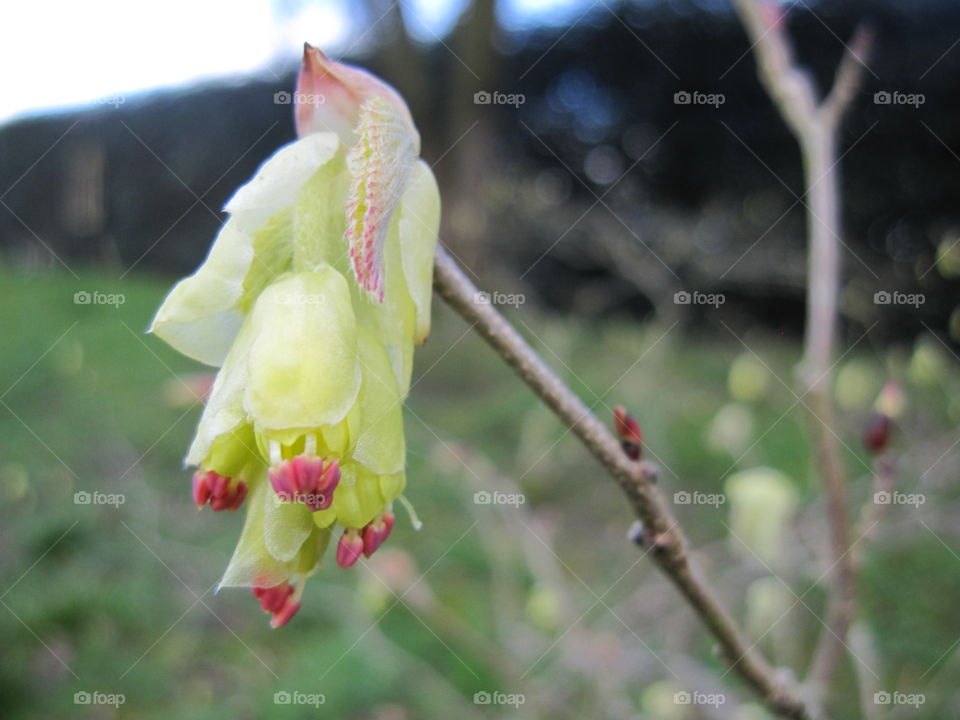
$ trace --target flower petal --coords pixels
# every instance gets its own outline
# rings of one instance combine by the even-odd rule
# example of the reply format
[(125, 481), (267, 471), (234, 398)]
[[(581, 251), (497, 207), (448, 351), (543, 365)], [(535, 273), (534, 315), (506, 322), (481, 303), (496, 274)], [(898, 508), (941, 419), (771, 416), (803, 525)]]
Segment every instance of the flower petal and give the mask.
[(272, 490), (265, 478), (261, 477), (254, 485), (247, 499), (248, 507), (244, 525), (239, 542), (218, 587), (271, 587), (287, 581), (291, 574), (291, 567), (286, 563), (276, 560), (267, 549), (264, 533), (264, 520), (267, 497)]
[(262, 164), (253, 178), (238, 189), (225, 205), (224, 210), (232, 214), (245, 213), (245, 221), (259, 225), (280, 210), (293, 204), (300, 189), (314, 174), (321, 167), (334, 157), (339, 146), (339, 139), (335, 133), (317, 133), (284, 145)]
[(358, 352), (362, 368), (363, 378), (358, 402), (361, 418), (359, 431), (352, 457), (377, 475), (401, 472), (405, 464), (405, 448), (402, 413), (403, 398), (398, 391), (396, 379), (388, 357), (379, 343), (368, 331), (361, 330), (358, 336)]
[(415, 137), (394, 108), (378, 97), (372, 97), (363, 104), (356, 132), (360, 137), (347, 154), (347, 162), (351, 178), (347, 204), (345, 236), (355, 277), (359, 285), (378, 301), (383, 302), (382, 267), (383, 248), (394, 212), (399, 204), (418, 153)]
[(264, 518), (264, 539), (267, 550), (277, 560), (287, 562), (294, 560), (315, 527), (310, 516), (311, 512), (303, 503), (282, 502), (275, 492), (269, 492), (265, 505)]
[(324, 263), (330, 264), (347, 277), (350, 272), (346, 245), (343, 240), (345, 225), (344, 205), (348, 190), (349, 176), (346, 166), (346, 153), (342, 148), (330, 161), (318, 170), (300, 191), (292, 211), (293, 240), (295, 260), (298, 269), (313, 269)]
[(416, 306), (416, 334), (414, 339), (417, 344), (423, 343), (429, 334), (430, 326), (434, 256), (438, 237), (440, 217), (440, 197), (436, 181), (428, 165), (420, 159), (414, 167), (402, 201), (399, 223), (399, 239), (403, 270), (408, 290)]
[(381, 493), (386, 503), (391, 502), (401, 495), (406, 485), (406, 477), (404, 472), (385, 475), (379, 477)]
[[(412, 132), (416, 135), (408, 107), (396, 90), (383, 81), (362, 69), (329, 59), (322, 51), (305, 43), (302, 64), (297, 84), (295, 118), (298, 137), (303, 137), (316, 132), (333, 131), (348, 145), (354, 143), (353, 131), (358, 121), (361, 107), (366, 100), (372, 97), (379, 97), (391, 107)], [(417, 151), (419, 155), (419, 136), (416, 136)]]
[(346, 280), (330, 266), (323, 266), (314, 272), (293, 274), (273, 283), (263, 291), (255, 305), (250, 318), (253, 340), (248, 356), (249, 376), (243, 404), (252, 418), (258, 431), (297, 428), (318, 428), (336, 423), (344, 417), (355, 402), (360, 387), (361, 373), (356, 353), (356, 324)]
[(333, 505), (329, 508), (312, 514), (313, 521), (320, 528), (328, 527), (335, 521), (345, 528), (362, 528), (384, 509), (385, 500), (381, 492), (378, 478), (372, 473), (356, 463), (345, 463), (341, 468), (341, 480), (334, 494)]
[(253, 334), (248, 320), (241, 329), (221, 369), (218, 373), (197, 427), (194, 439), (185, 459), (186, 464), (199, 466), (208, 456), (218, 437), (240, 429), (248, 420), (243, 404), (243, 392), (247, 384), (248, 374), (246, 357), (252, 343)]
[(231, 218), (221, 229), (211, 248), (207, 258), (193, 275), (182, 280), (173, 288), (159, 309), (149, 330), (183, 354), (204, 363), (215, 366), (222, 364), (243, 320), (243, 315), (234, 308), (243, 293), (243, 283), (254, 254), (252, 236), (241, 230), (238, 222)]

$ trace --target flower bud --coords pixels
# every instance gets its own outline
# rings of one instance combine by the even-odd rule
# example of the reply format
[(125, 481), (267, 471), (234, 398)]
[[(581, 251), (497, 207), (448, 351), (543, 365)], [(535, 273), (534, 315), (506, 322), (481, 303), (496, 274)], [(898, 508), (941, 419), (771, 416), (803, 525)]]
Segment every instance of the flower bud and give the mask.
[(628, 413), (624, 407), (617, 405), (614, 410), (615, 428), (625, 454), (632, 460), (639, 460), (642, 453), (642, 433), (639, 425), (634, 417)]
[(892, 426), (891, 418), (883, 412), (873, 412), (867, 422), (863, 440), (865, 446), (870, 452), (875, 454), (883, 451), (886, 447), (888, 443)]
[(247, 486), (245, 482), (235, 480), (212, 471), (199, 470), (193, 475), (192, 486), (194, 502), (199, 509), (208, 503), (214, 511), (235, 511), (242, 505), (247, 494)]
[(254, 587), (252, 591), (254, 596), (260, 599), (262, 609), (271, 614), (271, 628), (277, 628), (283, 626), (295, 615), (300, 608), (301, 604), (297, 599), (299, 594), (289, 583), (283, 583), (273, 587)]
[(336, 460), (325, 461), (318, 457), (304, 453), (291, 459), (282, 461), (279, 466), (270, 469), (269, 476), (272, 487), (282, 501), (289, 502), (301, 502), (314, 512), (328, 508), (333, 501), (333, 494), (341, 476), (339, 464)]
[(362, 532), (363, 548), (363, 552), (364, 556), (369, 558), (386, 539), (390, 535), (394, 522), (394, 515), (390, 512), (385, 512), (381, 516), (365, 526)]
[(336, 555), (336, 561), (339, 566), (343, 568), (347, 568), (353, 566), (364, 551), (364, 542), (358, 530), (354, 528), (348, 528), (341, 537), (338, 544)]

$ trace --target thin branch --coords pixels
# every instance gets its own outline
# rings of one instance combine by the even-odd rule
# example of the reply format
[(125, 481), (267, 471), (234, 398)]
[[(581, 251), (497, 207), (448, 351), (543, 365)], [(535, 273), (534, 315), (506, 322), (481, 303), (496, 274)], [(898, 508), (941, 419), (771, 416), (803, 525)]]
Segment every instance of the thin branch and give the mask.
[(805, 720), (811, 717), (802, 699), (779, 679), (762, 655), (744, 636), (711, 588), (692, 566), (687, 549), (687, 540), (655, 487), (657, 471), (654, 465), (646, 461), (632, 462), (624, 453), (612, 433), (542, 360), (533, 349), (492, 305), (476, 302), (478, 290), (442, 247), (438, 247), (435, 264), (434, 289), (464, 320), (473, 325), (479, 333), (519, 376), (572, 431), (607, 470), (627, 496), (652, 545), (651, 557), (673, 582), (716, 639), (724, 659), (763, 700), (770, 710), (784, 717)]
[(855, 567), (859, 568), (862, 558), (864, 548), (868, 545), (867, 540), (869, 540), (888, 509), (889, 505), (879, 501), (879, 496), (888, 495), (893, 492), (895, 483), (895, 464), (893, 458), (888, 454), (881, 454), (873, 460), (873, 491), (861, 510), (859, 523), (855, 532), (855, 537), (859, 538), (859, 543), (854, 552), (854, 561)]
[(821, 112), (824, 122), (833, 126), (837, 126), (860, 88), (866, 61), (871, 51), (873, 42), (873, 33), (867, 25), (862, 24), (857, 27), (850, 43), (847, 47), (837, 71), (831, 91), (821, 104)]
[(871, 44), (870, 32), (863, 26), (859, 27), (845, 53), (835, 77), (833, 86), (823, 101), (818, 103), (812, 77), (796, 65), (785, 27), (785, 12), (767, 0), (735, 0), (735, 5), (755, 51), (760, 79), (802, 148), (805, 171), (807, 222), (809, 240), (807, 310), (803, 368), (804, 381), (811, 397), (809, 422), (824, 492), (830, 536), (830, 554), (834, 572), (829, 593), (827, 627), (821, 635), (809, 673), (817, 692), (828, 689), (846, 649), (845, 640), (855, 612), (856, 570), (850, 542), (846, 503), (845, 474), (836, 437), (832, 430), (835, 414), (831, 383), (839, 313), (841, 222), (836, 140), (838, 126), (861, 83), (865, 59)]

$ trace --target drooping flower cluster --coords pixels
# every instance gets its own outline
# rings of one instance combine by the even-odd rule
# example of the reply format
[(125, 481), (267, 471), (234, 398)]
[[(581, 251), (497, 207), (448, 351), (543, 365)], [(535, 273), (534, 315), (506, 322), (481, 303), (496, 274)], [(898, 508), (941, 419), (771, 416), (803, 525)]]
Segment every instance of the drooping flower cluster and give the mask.
[(319, 50), (306, 46), (296, 96), (297, 140), (279, 149), (225, 205), (229, 215), (201, 268), (175, 286), (155, 316), (151, 331), (182, 353), (220, 369), (185, 462), (198, 468), (192, 484), (197, 507), (210, 504), (213, 510), (234, 510), (247, 504), (246, 522), (220, 586), (250, 586), (277, 628), (298, 611), (305, 579), (316, 571), (333, 533), (339, 534), (335, 561), (344, 568), (373, 553), (389, 535), (394, 523), (392, 504), (405, 488), (405, 451), (401, 406), (409, 389), (414, 345), (424, 341), (429, 331), (432, 269), (439, 219), (439, 195), (432, 172), (419, 157), (419, 139), (406, 105), (394, 90), (365, 71), (328, 60)]

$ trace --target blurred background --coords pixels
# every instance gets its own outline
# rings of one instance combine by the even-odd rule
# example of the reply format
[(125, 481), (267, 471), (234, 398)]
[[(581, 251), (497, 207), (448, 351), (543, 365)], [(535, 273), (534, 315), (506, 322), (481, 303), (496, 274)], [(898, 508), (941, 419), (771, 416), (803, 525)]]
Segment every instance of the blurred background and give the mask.
[[(0, 617), (0, 705), (4, 717), (331, 717), (391, 719), (451, 717), (767, 718), (715, 655), (699, 622), (625, 536), (632, 517), (618, 490), (578, 444), (456, 316), (435, 302), (435, 330), (419, 353), (407, 414), (409, 495), (426, 526), (416, 534), (402, 516), (389, 544), (355, 573), (328, 566), (311, 584), (295, 623), (273, 632), (246, 591), (214, 592), (243, 518), (194, 511), (182, 462), (208, 381), (205, 369), (143, 333), (166, 290), (201, 261), (223, 219), (222, 204), (294, 130), (289, 101), (303, 41), (373, 70), (407, 98), (443, 195), (443, 241), (546, 360), (603, 419), (621, 402), (633, 410), (706, 575), (767, 657), (802, 678), (822, 624), (826, 563), (823, 513), (795, 371), (803, 330), (805, 263), (804, 189), (800, 151), (758, 82), (750, 45), (727, 0), (172, 1), (163, 3), (6, 3), (0, 29), (5, 91), (0, 98)], [(784, 3), (798, 58), (825, 90), (856, 24), (870, 22), (875, 48), (841, 133), (844, 251), (842, 339), (835, 389), (852, 516), (879, 523), (859, 525), (860, 605), (835, 717), (960, 718), (960, 495), (958, 454), (960, 311), (960, 6), (946, 0)], [(893, 382), (905, 398), (892, 441), (896, 489), (884, 500), (874, 498), (873, 463), (860, 438), (883, 385)], [(494, 490), (517, 502), (484, 503)]]

